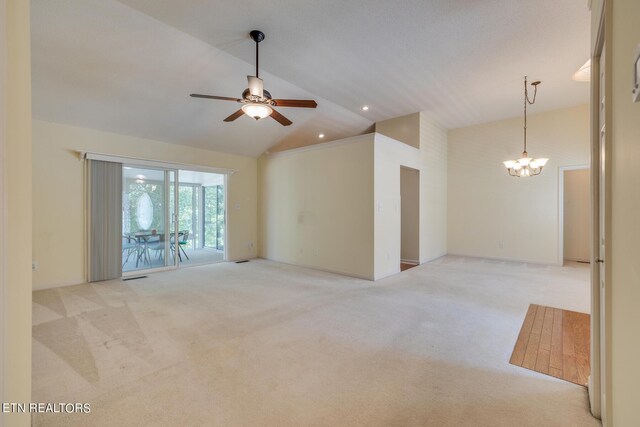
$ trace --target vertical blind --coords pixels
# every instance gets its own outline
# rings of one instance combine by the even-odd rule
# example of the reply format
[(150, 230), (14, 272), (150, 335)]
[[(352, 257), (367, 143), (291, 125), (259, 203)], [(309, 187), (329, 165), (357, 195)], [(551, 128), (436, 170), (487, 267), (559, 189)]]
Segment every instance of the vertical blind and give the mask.
[(89, 160), (89, 207), (90, 211), (89, 220), (89, 281), (94, 282), (122, 277), (122, 193), (123, 189), (122, 164), (111, 162), (95, 160)]

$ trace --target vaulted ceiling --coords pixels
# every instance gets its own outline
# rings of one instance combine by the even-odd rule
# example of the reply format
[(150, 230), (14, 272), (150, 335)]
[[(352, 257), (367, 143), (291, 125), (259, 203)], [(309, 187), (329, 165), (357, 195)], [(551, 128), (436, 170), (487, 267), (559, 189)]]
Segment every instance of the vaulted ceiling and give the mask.
[[(294, 146), (317, 142), (321, 132), (330, 140), (367, 132), (375, 121), (424, 110), (443, 126), (452, 128), (521, 115), (523, 75), (543, 81), (537, 102), (530, 112), (544, 111), (588, 102), (589, 84), (573, 82), (571, 76), (589, 57), (589, 13), (584, 0), (495, 0), (482, 2), (475, 0), (336, 0), (308, 1), (292, 0), (264, 1), (182, 0), (178, 2), (150, 0), (31, 0), (33, 105), (35, 118), (254, 157), (275, 146)], [(246, 84), (246, 76), (254, 73), (254, 43), (247, 37), (250, 29), (261, 29), (267, 37), (260, 47), (260, 67), (265, 86), (276, 98), (317, 99), (318, 110), (280, 108), (295, 124), (286, 128), (269, 119), (256, 122), (245, 116), (230, 124), (221, 121), (236, 109), (238, 104), (189, 98), (193, 92), (239, 97)]]

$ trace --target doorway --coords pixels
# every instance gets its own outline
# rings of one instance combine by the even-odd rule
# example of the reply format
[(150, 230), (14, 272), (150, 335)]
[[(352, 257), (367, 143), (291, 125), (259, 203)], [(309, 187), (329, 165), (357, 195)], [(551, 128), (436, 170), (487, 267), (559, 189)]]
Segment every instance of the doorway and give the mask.
[(588, 166), (560, 167), (561, 216), (561, 228), (560, 238), (562, 242), (560, 256), (563, 265), (569, 262), (589, 263), (591, 247), (590, 234), (590, 205), (591, 201), (590, 178), (590, 171)]
[(406, 270), (419, 264), (420, 256), (419, 222), (420, 216), (420, 171), (409, 167), (401, 166), (400, 171), (401, 221), (401, 251), (400, 255), (401, 263), (400, 267), (402, 271)]
[(184, 266), (220, 262), (225, 260), (226, 236), (226, 175), (220, 174), (181, 169), (179, 173), (178, 196), (178, 227), (179, 245), (177, 253), (179, 265)]

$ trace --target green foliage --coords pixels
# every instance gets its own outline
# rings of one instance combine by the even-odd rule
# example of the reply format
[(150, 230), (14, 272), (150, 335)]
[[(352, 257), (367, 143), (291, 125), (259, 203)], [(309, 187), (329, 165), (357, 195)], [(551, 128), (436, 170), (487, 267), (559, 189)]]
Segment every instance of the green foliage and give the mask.
[(224, 249), (224, 225), (225, 217), (224, 208), (225, 204), (224, 195), (224, 186), (212, 186), (204, 188), (205, 226), (205, 246), (222, 250)]
[(148, 194), (151, 200), (153, 208), (153, 219), (152, 224), (149, 230), (155, 229), (162, 233), (164, 229), (164, 186), (159, 182), (147, 182), (141, 183), (129, 179), (124, 182), (123, 207), (124, 214), (123, 217), (123, 229), (133, 234), (139, 231), (149, 231), (139, 229), (137, 221), (137, 212), (138, 200), (144, 193)]
[[(178, 223), (179, 231), (189, 230), (190, 235), (187, 247), (192, 249), (194, 240), (193, 235), (194, 230), (200, 222), (200, 208), (199, 203), (204, 203), (204, 227), (205, 237), (204, 246), (220, 250), (224, 249), (225, 212), (224, 185), (203, 187), (204, 200), (201, 201), (196, 187), (191, 185), (180, 185), (178, 189)], [(164, 208), (165, 188), (162, 182), (148, 182), (141, 183), (134, 179), (127, 179), (124, 184), (123, 199), (123, 228), (125, 233), (133, 233), (155, 229), (160, 233), (164, 233)], [(140, 230), (137, 223), (137, 208), (139, 198), (145, 193), (149, 195), (153, 208), (153, 221), (149, 230)], [(173, 213), (174, 207), (173, 182), (170, 186), (169, 210)]]

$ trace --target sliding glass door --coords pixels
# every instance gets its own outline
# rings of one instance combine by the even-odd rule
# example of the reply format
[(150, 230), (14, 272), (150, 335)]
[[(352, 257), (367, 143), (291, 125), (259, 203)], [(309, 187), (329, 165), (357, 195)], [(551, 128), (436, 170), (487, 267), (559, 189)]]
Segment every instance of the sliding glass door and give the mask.
[(224, 251), (225, 233), (225, 204), (224, 195), (225, 193), (223, 185), (215, 185), (211, 186), (203, 187), (203, 200), (204, 198), (203, 209), (204, 224), (203, 231), (203, 246), (215, 249), (219, 251)]
[(122, 267), (123, 273), (176, 266), (176, 246), (177, 236), (175, 202), (177, 172), (176, 170), (123, 165), (122, 219)]

